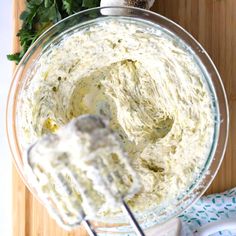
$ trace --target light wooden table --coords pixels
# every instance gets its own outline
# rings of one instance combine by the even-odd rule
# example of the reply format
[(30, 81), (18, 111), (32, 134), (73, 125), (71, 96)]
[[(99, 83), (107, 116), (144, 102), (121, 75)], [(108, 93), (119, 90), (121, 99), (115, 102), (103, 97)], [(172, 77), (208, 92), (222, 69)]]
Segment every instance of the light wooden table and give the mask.
[[(231, 122), (228, 146), (224, 160), (219, 172), (214, 181), (206, 193), (211, 193), (220, 192), (230, 188), (236, 186), (236, 94), (236, 0), (157, 0), (152, 10), (153, 10), (173, 20), (182, 26), (194, 36), (203, 46), (212, 58), (222, 77), (227, 93), (229, 101)], [(75, 232), (68, 233), (59, 228), (54, 221), (50, 219), (46, 211), (32, 196), (28, 191), (22, 182), (15, 169), (13, 171), (13, 236), (83, 236), (87, 235), (84, 229), (79, 229)], [(20, 27), (19, 16), (24, 7), (24, 0), (14, 0), (14, 29), (16, 33)], [(14, 37), (14, 50), (17, 51), (19, 47), (18, 39)]]

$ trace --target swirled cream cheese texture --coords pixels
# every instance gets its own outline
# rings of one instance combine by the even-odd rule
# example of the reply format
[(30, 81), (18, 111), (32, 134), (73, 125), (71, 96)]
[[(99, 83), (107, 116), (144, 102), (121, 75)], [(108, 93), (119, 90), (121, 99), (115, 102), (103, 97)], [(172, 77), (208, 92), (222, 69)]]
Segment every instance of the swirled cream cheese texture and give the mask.
[(205, 164), (212, 142), (214, 122), (211, 95), (204, 81), (204, 76), (196, 62), (180, 41), (170, 37), (164, 32), (151, 30), (139, 25), (123, 21), (107, 20), (73, 34), (64, 38), (60, 43), (40, 56), (33, 77), (28, 82), (23, 92), (21, 107), (18, 112), (21, 133), (24, 147), (31, 143), (37, 138), (46, 133), (53, 132), (67, 123), (73, 118), (85, 114), (96, 114), (106, 116), (110, 121), (110, 128), (118, 134), (124, 148), (128, 154), (133, 167), (140, 177), (143, 185), (143, 190), (129, 201), (130, 206), (135, 210), (140, 211), (172, 200), (188, 189)]

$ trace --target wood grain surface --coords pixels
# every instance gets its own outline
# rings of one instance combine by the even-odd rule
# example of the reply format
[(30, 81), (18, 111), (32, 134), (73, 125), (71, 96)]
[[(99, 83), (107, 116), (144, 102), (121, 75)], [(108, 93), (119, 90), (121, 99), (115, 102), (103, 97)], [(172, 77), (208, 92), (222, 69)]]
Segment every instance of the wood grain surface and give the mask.
[[(229, 139), (226, 154), (222, 165), (214, 181), (206, 193), (211, 193), (220, 192), (230, 188), (236, 186), (236, 144), (234, 143), (236, 140), (236, 0), (157, 0), (152, 10), (161, 14), (171, 19), (179, 24), (192, 34), (203, 46), (212, 58), (221, 75), (228, 95), (230, 110), (230, 118), (231, 118)], [(13, 236), (83, 236), (87, 235), (84, 229), (80, 228), (76, 231), (68, 233), (59, 228), (52, 219), (50, 219), (45, 209), (28, 191), (22, 182), (15, 169), (13, 167)], [(14, 0), (14, 7), (13, 11), (14, 23), (14, 32), (16, 33), (20, 26), (19, 16), (24, 7), (24, 0)], [(19, 46), (18, 40), (15, 36), (13, 50), (18, 52)]]

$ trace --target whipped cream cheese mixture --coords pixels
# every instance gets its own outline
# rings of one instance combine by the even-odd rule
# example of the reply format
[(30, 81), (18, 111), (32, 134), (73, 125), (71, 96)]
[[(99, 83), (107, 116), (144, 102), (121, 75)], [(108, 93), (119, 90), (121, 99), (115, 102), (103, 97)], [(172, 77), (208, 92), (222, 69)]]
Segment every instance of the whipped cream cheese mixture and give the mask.
[(199, 67), (187, 49), (178, 41), (160, 30), (147, 29), (141, 24), (134, 24), (130, 21), (107, 19), (89, 28), (74, 33), (64, 38), (60, 44), (53, 47), (42, 55), (36, 64), (35, 74), (28, 82), (23, 92), (21, 106), (18, 111), (19, 121), (24, 148), (44, 134), (56, 131), (60, 127), (66, 124), (72, 119), (83, 114), (97, 114), (107, 117), (110, 121), (110, 128), (117, 133), (122, 144), (130, 159), (132, 166), (139, 176), (143, 185), (143, 190), (128, 201), (133, 210), (140, 211), (169, 202), (188, 189), (205, 164), (211, 146), (214, 126), (211, 96)]

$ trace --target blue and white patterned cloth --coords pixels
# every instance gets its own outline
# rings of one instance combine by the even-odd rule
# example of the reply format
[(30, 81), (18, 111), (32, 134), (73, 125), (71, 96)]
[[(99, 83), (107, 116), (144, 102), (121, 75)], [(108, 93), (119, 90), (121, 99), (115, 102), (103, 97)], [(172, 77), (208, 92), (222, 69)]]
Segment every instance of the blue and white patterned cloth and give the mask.
[[(224, 192), (220, 194), (215, 194), (201, 197), (194, 205), (185, 211), (183, 215), (180, 216), (182, 223), (184, 231), (183, 235), (192, 235), (191, 231), (192, 232), (209, 223), (223, 220), (228, 219), (235, 219), (236, 223), (236, 188), (231, 189), (231, 190)], [(228, 230), (213, 234), (211, 235), (217, 236), (221, 235), (226, 236), (236, 236), (236, 229), (229, 231)]]

